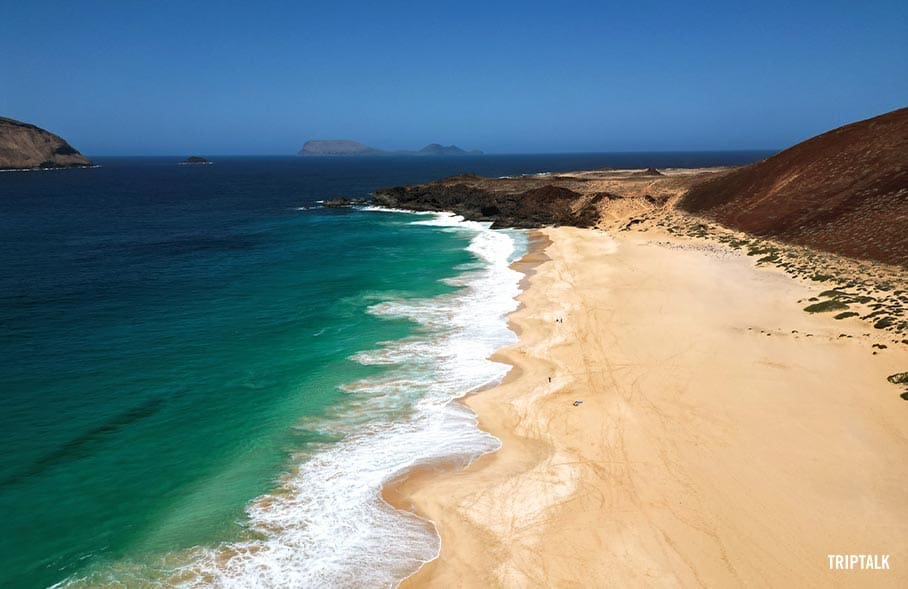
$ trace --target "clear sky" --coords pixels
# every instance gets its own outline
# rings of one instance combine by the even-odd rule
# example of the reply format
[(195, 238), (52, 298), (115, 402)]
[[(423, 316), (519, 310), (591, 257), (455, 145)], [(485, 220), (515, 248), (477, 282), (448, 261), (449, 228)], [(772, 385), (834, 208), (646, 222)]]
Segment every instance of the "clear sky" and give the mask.
[(778, 148), (840, 125), (908, 105), (908, 3), (904, 0), (693, 2), (456, 1), (206, 2), (122, 2), (0, 0), (0, 114), (40, 125), (62, 135), (87, 155), (164, 154), (292, 154), (311, 138), (347, 138), (388, 149), (412, 149), (434, 141), (494, 152), (539, 152)]

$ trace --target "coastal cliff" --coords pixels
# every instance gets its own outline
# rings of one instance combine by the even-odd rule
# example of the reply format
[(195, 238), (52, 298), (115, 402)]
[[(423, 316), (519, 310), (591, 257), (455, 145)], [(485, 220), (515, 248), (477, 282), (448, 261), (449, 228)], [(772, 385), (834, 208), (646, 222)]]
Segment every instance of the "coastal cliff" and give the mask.
[(21, 169), (46, 169), (83, 167), (93, 165), (91, 161), (80, 153), (62, 138), (34, 125), (3, 117), (0, 117), (0, 170)]

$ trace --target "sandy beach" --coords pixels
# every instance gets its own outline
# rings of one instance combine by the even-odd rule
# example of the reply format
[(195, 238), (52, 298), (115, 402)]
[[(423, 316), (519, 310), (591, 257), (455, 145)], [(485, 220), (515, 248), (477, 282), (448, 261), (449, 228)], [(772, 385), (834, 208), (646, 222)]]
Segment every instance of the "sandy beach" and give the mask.
[[(754, 267), (753, 259), (710, 242), (681, 240), (659, 232), (610, 234), (585, 228), (541, 229), (537, 247), (518, 264), (531, 268), (519, 310), (510, 316), (520, 341), (494, 357), (515, 367), (501, 385), (465, 399), (478, 416), (481, 428), (502, 439), (502, 448), (460, 471), (443, 465), (419, 469), (386, 489), (386, 498), (398, 508), (411, 509), (435, 523), (442, 540), (441, 555), (402, 583), (402, 587), (559, 587), (742, 586), (908, 586), (908, 403), (885, 377), (908, 369), (908, 348), (857, 319), (834, 320), (830, 314), (806, 314), (803, 301), (824, 288), (797, 281), (777, 269)], [(828, 554), (888, 554), (891, 570), (830, 570)]]

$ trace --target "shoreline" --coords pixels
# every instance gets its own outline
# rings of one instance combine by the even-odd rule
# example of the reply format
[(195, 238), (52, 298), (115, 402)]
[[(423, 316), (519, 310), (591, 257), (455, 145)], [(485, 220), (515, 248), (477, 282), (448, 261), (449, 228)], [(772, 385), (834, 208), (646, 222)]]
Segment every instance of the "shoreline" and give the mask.
[[(337, 437), (302, 449), (274, 485), (245, 504), (244, 534), (167, 553), (168, 567), (154, 571), (139, 559), (112, 563), (124, 573), (176, 585), (247, 584), (310, 586), (348, 586), (354, 578), (361, 586), (394, 586), (407, 573), (437, 555), (438, 535), (430, 522), (392, 508), (381, 498), (387, 479), (418, 464), (465, 464), (498, 447), (499, 441), (477, 428), (475, 415), (464, 405), (453, 402), (467, 391), (479, 391), (503, 379), (509, 367), (488, 360), (499, 347), (517, 341), (507, 322), (526, 275), (512, 269), (523, 260), (531, 242), (526, 232), (497, 232), (443, 212), (398, 218), (392, 228), (409, 233), (414, 225), (424, 227), (422, 233), (452, 252), (451, 263), (440, 266), (427, 291), (359, 291), (356, 308), (378, 318), (407, 319), (415, 327), (350, 351), (345, 360), (381, 368), (363, 376), (343, 375), (338, 387), (348, 397), (327, 415), (296, 421), (301, 429), (326, 433)], [(104, 563), (84, 576), (65, 579), (65, 586), (107, 586), (103, 579), (112, 568)], [(476, 259), (466, 263), (462, 252), (471, 252)], [(452, 288), (437, 289), (440, 280)]]
[[(440, 535), (435, 522), (425, 517), (410, 500), (407, 490), (414, 485), (418, 485), (435, 475), (463, 470), (501, 450), (500, 447), (476, 458), (467, 465), (457, 459), (444, 459), (416, 465), (385, 483), (380, 494), (381, 499), (395, 509), (414, 514), (421, 518)], [(518, 306), (507, 318), (507, 326), (515, 335), (519, 341), (523, 328), (513, 316), (525, 307), (521, 299), (538, 267), (548, 259), (544, 250), (551, 244), (551, 240), (539, 230), (529, 230), (527, 240), (527, 251), (521, 257), (510, 264), (510, 268), (524, 274), (519, 283), (520, 293), (517, 298)], [(467, 400), (520, 378), (522, 371), (520, 365), (513, 363), (499, 354), (516, 343), (496, 351), (488, 360), (507, 364), (510, 368), (500, 381), (470, 392), (451, 401), (472, 410)], [(421, 571), (438, 558), (437, 554), (434, 559), (424, 562), (419, 568), (401, 580), (398, 586)], [(478, 430), (489, 433), (482, 425), (481, 417), (476, 415)]]
[[(657, 231), (613, 236), (593, 230), (564, 228), (539, 230), (549, 241), (527, 251), (536, 261), (508, 321), (519, 340), (491, 356), (513, 366), (500, 384), (461, 399), (477, 415), (478, 427), (501, 440), (502, 446), (460, 469), (444, 464), (423, 465), (386, 484), (381, 495), (390, 505), (426, 518), (441, 536), (440, 554), (400, 582), (399, 587), (604, 584), (608, 585), (802, 583), (809, 586), (846, 582), (900, 583), (906, 579), (906, 569), (843, 575), (826, 569), (825, 553), (890, 553), (895, 563), (908, 557), (898, 538), (908, 534), (908, 516), (902, 515), (908, 471), (897, 458), (908, 454), (908, 429), (892, 416), (904, 409), (897, 388), (885, 382), (886, 374), (908, 364), (908, 351), (902, 345), (871, 356), (870, 341), (887, 341), (882, 333), (866, 339), (867, 324), (804, 313), (795, 301), (812, 295), (812, 289), (774, 268), (764, 269), (731, 248), (710, 248)], [(706, 305), (706, 301), (726, 302), (714, 290), (731, 276), (756, 289), (728, 284), (738, 305)], [(678, 362), (688, 348), (709, 347), (712, 355), (694, 352), (696, 362)], [(841, 515), (817, 522), (819, 505)], [(859, 474), (867, 456), (874, 456), (874, 472)]]
[[(381, 498), (393, 508), (414, 514), (423, 519), (440, 535), (437, 522), (426, 516), (412, 500), (411, 491), (428, 483), (435, 477), (460, 472), (474, 467), (480, 468), (487, 462), (493, 461), (496, 455), (502, 451), (504, 442), (502, 432), (494, 432), (484, 423), (484, 419), (471, 404), (471, 400), (505, 386), (520, 382), (525, 374), (526, 367), (508, 352), (518, 345), (528, 326), (521, 319), (520, 313), (527, 307), (523, 297), (530, 288), (532, 280), (541, 265), (550, 260), (545, 251), (553, 242), (543, 230), (529, 230), (527, 252), (509, 266), (523, 274), (520, 284), (520, 293), (517, 298), (518, 306), (507, 318), (508, 327), (517, 337), (518, 341), (496, 351), (489, 359), (510, 366), (509, 371), (499, 382), (468, 393), (452, 401), (466, 407), (476, 415), (477, 428), (498, 438), (503, 446), (481, 455), (466, 465), (455, 460), (443, 460), (417, 465), (386, 483), (381, 491)], [(434, 566), (441, 552), (435, 558), (424, 563), (415, 571), (400, 581), (397, 587), (406, 587), (410, 581)]]
[(93, 169), (103, 167), (99, 164), (93, 164), (91, 165), (61, 166), (48, 167), (44, 168), (39, 167), (25, 168), (0, 168), (0, 172), (33, 172), (56, 171), (64, 170), (87, 169)]

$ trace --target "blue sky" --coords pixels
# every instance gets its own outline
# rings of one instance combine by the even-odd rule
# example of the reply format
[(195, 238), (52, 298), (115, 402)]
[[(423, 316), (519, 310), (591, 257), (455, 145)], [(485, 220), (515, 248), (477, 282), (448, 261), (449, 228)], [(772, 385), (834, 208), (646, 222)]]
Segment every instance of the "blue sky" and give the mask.
[(908, 1), (713, 2), (392, 2), (146, 2), (37, 2), (0, 0), (0, 115), (33, 122), (61, 134), (86, 154), (292, 154), (311, 138), (349, 138), (387, 149), (417, 148), (432, 141), (493, 152), (540, 152), (774, 148), (786, 146), (839, 125), (908, 105)]

